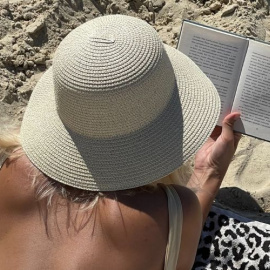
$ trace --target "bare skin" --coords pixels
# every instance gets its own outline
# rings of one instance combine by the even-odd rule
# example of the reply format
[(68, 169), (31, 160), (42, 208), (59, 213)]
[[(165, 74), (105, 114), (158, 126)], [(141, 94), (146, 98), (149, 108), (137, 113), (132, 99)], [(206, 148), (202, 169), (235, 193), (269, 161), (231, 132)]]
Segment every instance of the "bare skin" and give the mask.
[[(127, 270), (139, 269), (158, 270), (164, 269), (164, 259), (168, 236), (168, 220), (167, 197), (162, 189), (158, 188), (152, 193), (144, 192), (129, 197), (122, 192), (116, 192), (118, 200), (114, 200), (114, 194), (108, 193), (106, 198), (102, 198), (94, 209), (78, 213), (76, 205), (71, 206), (71, 219), (76, 223), (67, 229), (67, 208), (63, 201), (57, 209), (57, 218), (53, 211), (48, 217), (49, 238), (46, 232), (44, 222), (41, 217), (29, 176), (29, 160), (23, 156), (12, 162), (6, 161), (0, 172), (0, 259), (1, 269), (32, 270), (40, 269), (61, 270), (87, 270), (91, 269), (100, 270), (108, 269)], [(178, 262), (177, 270), (185, 270), (192, 269), (203, 221), (202, 212), (204, 216), (213, 198), (209, 199), (194, 193), (185, 187), (175, 186), (182, 203), (183, 211), (183, 228), (180, 252)], [(224, 146), (228, 147), (234, 138), (230, 137), (229, 140), (214, 143), (201, 152), (198, 157), (205, 154), (211, 157), (215, 157), (214, 166), (204, 159), (208, 164), (198, 163), (197, 171), (207, 175), (207, 171), (211, 172), (209, 179), (203, 178), (203, 185), (214, 189), (209, 192), (216, 192), (217, 184), (207, 184), (220, 179), (218, 170), (229, 165), (230, 157), (220, 164), (221, 158), (217, 155), (207, 154), (210, 148), (220, 150)], [(234, 136), (231, 130), (228, 136)], [(176, 177), (172, 173), (169, 177)]]
[(217, 126), (201, 149), (197, 153), (195, 157), (195, 165), (193, 174), (187, 186), (193, 188), (197, 188), (199, 184), (199, 189), (196, 194), (199, 200), (203, 214), (203, 222), (204, 222), (214, 199), (221, 185), (230, 163), (237, 148), (239, 142), (242, 134), (233, 132), (233, 126), (235, 121), (240, 117), (240, 113), (236, 112), (228, 115), (224, 119), (221, 127)]

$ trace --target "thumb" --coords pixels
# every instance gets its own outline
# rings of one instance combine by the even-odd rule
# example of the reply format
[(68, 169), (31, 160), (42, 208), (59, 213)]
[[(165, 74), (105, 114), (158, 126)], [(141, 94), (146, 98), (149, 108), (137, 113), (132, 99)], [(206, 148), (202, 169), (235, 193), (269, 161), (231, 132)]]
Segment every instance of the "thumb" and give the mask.
[(227, 140), (233, 140), (234, 138), (234, 134), (233, 130), (235, 121), (240, 118), (240, 113), (238, 112), (233, 112), (235, 113), (231, 113), (225, 117), (222, 123), (222, 137)]

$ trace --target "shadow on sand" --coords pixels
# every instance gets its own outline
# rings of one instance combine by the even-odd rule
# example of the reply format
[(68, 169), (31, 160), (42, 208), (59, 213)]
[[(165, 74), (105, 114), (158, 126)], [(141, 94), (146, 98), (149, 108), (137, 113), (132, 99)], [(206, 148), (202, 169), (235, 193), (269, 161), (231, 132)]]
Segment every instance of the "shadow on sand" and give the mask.
[(270, 224), (270, 213), (265, 213), (263, 209), (259, 205), (253, 197), (247, 192), (239, 188), (235, 187), (226, 187), (220, 189), (218, 195), (216, 196), (216, 200), (214, 205), (220, 207), (224, 208), (251, 219)]

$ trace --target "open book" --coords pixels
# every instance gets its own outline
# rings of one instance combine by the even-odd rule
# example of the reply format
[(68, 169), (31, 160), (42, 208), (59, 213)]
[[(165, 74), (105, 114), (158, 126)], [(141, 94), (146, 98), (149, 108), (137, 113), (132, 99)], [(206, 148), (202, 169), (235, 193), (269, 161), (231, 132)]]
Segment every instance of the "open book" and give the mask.
[(218, 90), (221, 101), (221, 113), (219, 121), (219, 126), (226, 113), (237, 111), (241, 112), (241, 119), (236, 122), (235, 126), (235, 130), (242, 133), (265, 140), (270, 141), (270, 45), (266, 43), (253, 40), (234, 34), (213, 28), (189, 21), (184, 21), (183, 23), (177, 48), (192, 59), (210, 79)]

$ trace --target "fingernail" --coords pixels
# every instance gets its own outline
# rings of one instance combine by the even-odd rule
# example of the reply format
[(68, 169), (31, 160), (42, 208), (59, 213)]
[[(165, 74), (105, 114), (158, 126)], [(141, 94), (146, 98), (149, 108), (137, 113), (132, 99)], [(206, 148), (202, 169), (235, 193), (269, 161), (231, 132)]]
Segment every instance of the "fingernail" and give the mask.
[(233, 120), (235, 121), (239, 119), (240, 119), (241, 114), (240, 116), (240, 114), (236, 114), (235, 116), (234, 114)]

